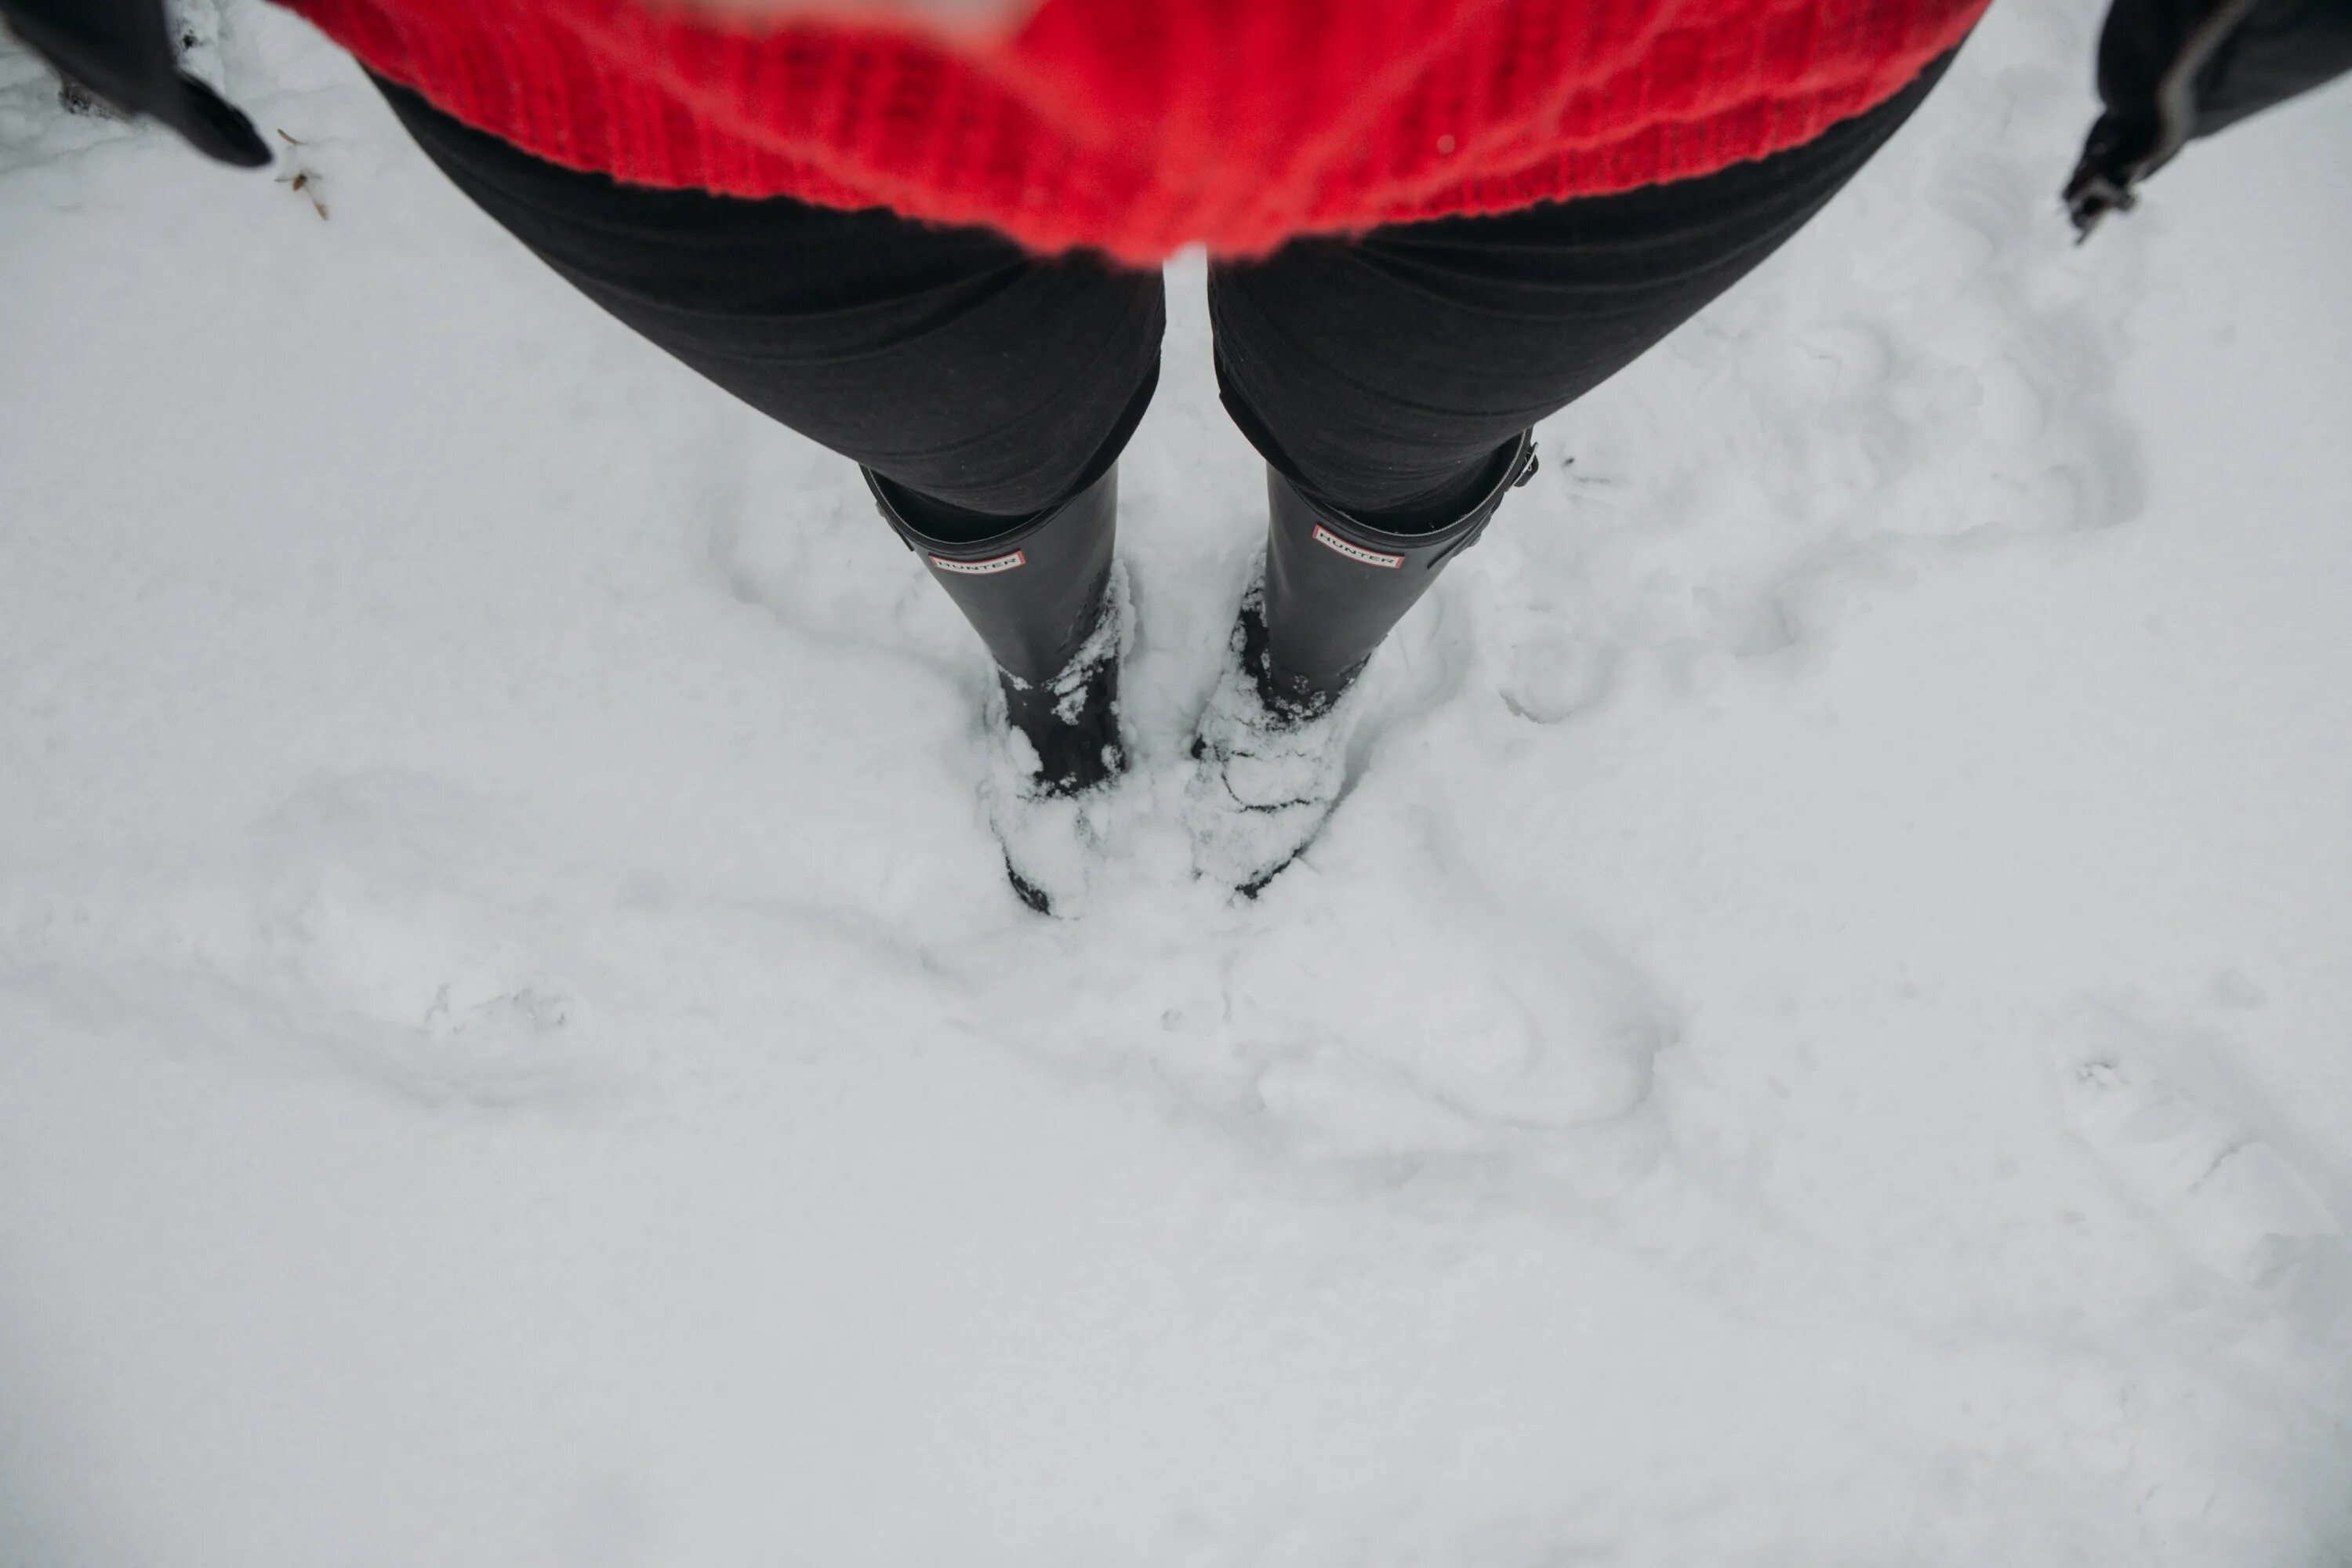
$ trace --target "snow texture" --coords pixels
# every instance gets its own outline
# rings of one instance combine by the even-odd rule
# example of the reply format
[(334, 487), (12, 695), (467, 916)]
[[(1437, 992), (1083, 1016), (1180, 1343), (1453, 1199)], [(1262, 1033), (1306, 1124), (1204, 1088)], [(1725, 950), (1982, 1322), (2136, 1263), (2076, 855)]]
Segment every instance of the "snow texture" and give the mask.
[(2092, 110), (2088, 0), (2000, 5), (1926, 110), (1811, 231), (1652, 357), (1539, 432), (1548, 461), (1374, 661), (1327, 830), (1253, 903), (1193, 877), (1181, 813), (1188, 754), (1264, 525), (1262, 477), (1214, 402), (1197, 261), (1174, 268), (1167, 375), (1121, 475), (1136, 623), (1123, 701), (1137, 760), (1079, 919), (1041, 920), (1013, 898), (985, 814), (987, 660), (835, 458), (759, 421), (574, 298), (437, 178), (346, 60), (287, 16), (223, 0), (216, 67), (283, 153), (276, 178), (207, 166), (152, 130), (63, 112), (37, 66), (0, 49), (0, 1562), (29, 1568), (764, 1564), (2189, 1565), (2304, 1568), (2352, 1558), (2352, 99), (2341, 88), (2190, 150), (2134, 215), (2076, 250), (2053, 200)]

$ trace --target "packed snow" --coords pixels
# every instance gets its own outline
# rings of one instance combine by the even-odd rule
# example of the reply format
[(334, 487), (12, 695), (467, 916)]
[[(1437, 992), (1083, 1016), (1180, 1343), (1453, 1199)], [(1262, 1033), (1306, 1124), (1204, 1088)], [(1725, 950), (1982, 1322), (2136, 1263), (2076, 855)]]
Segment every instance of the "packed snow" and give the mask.
[(1265, 522), (1261, 473), (1214, 402), (1197, 258), (1172, 268), (1167, 376), (1122, 471), (1135, 779), (1102, 814), (1082, 914), (1044, 919), (1014, 898), (988, 823), (985, 660), (844, 463), (732, 404), (578, 300), (436, 175), (347, 59), (287, 15), (224, 0), (213, 69), (282, 151), (274, 174), (211, 167), (157, 131), (58, 111), (53, 82), (0, 47), (0, 1553), (10, 1568), (853, 1564), (1226, 1565), (2156, 1564), (2284, 1568), (2352, 1563), (2352, 94), (2341, 87), (2190, 150), (2131, 216), (2077, 249), (2053, 199), (2090, 116), (2094, 4), (2005, 0), (1915, 123), (1811, 231), (1643, 363), (1538, 432), (1546, 462), (1375, 661), (1328, 830), (1253, 903), (1191, 875), (1187, 757)]

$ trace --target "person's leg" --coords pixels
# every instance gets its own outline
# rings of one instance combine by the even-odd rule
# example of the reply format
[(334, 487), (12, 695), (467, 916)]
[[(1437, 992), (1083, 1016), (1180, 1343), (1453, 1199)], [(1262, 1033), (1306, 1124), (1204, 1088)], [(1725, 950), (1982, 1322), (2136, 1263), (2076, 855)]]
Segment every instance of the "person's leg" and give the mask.
[(992, 518), (1019, 519), (1067, 499), (1108, 468), (1140, 417), (1157, 376), (1164, 310), (1159, 275), (1119, 269), (1089, 254), (1037, 258), (990, 229), (924, 226), (879, 209), (843, 212), (782, 198), (754, 200), (625, 184), (545, 162), (440, 113), (414, 92), (379, 81), (393, 109), (425, 153), (485, 212), (597, 304), (698, 373), (773, 418), (931, 502)]
[[(1435, 572), (1381, 563), (1412, 553), (1398, 539), (1416, 538), (1433, 561), (1451, 560), (1453, 535), (1473, 538), (1500, 497), (1495, 482), (1507, 452), (1533, 426), (1622, 369), (1751, 270), (1813, 217), (1912, 113), (1943, 73), (1948, 56), (1894, 99), (1800, 147), (1690, 181), (1485, 217), (1450, 218), (1379, 229), (1360, 238), (1301, 240), (1258, 263), (1219, 265), (1211, 275), (1211, 302), (1221, 386), (1235, 421), (1268, 461), (1274, 517), (1264, 610), (1270, 694), (1314, 707), (1343, 689)], [(1318, 539), (1348, 542), (1356, 553), (1315, 548)]]
[(1802, 146), (1701, 178), (1485, 217), (1454, 217), (1379, 229), (1358, 238), (1297, 241), (1262, 261), (1213, 268), (1210, 293), (1221, 388), (1235, 420), (1274, 468), (1331, 506), (1407, 526), (1444, 519), (1500, 447), (1627, 365), (1770, 256), (1822, 208), (1917, 108), (1949, 63), (1947, 56), (1896, 97)]
[(1086, 788), (1118, 766), (1114, 663), (1097, 661), (1074, 678), (1086, 700), (1058, 690), (1105, 614), (1116, 514), (1115, 463), (1156, 385), (1165, 304), (1160, 275), (1120, 269), (1092, 255), (1035, 258), (991, 230), (920, 225), (878, 209), (845, 213), (782, 198), (755, 200), (637, 186), (559, 167), (456, 121), (394, 83), (377, 83), (423, 151), (489, 216), (598, 305), (700, 374), (772, 417), (862, 465), (881, 511), (965, 612), (1003, 674), (1009, 720), (1035, 747), (1041, 785), (1056, 793)]
[(1234, 636), (1238, 662), (1205, 712), (1195, 751), (1205, 763), (1188, 799), (1198, 868), (1253, 893), (1305, 846), (1334, 803), (1341, 778), (1336, 704), (1390, 631), (1451, 560), (1472, 543), (1531, 461), (1530, 427), (1620, 370), (1748, 273), (1813, 216), (1911, 114), (1942, 74), (1947, 58), (1893, 100), (1804, 146), (1692, 181), (1484, 217), (1456, 217), (1379, 229), (1359, 238), (1296, 241), (1262, 261), (1213, 266), (1209, 288), (1219, 379), (1228, 411), (1268, 464), (1269, 531), (1265, 578), (1244, 605)]

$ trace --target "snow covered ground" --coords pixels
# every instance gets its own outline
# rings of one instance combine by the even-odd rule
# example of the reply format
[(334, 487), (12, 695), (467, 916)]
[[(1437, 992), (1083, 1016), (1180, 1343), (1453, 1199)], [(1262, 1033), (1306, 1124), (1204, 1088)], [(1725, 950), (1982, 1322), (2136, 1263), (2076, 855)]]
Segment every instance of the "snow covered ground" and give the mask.
[(207, 166), (159, 133), (59, 115), (28, 59), (0, 51), (0, 1561), (15, 1568), (809, 1564), (2158, 1565), (2352, 1563), (2352, 98), (2342, 89), (2190, 152), (2135, 216), (2076, 251), (2053, 200), (2089, 114), (2090, 5), (2004, 0), (1931, 105), (1811, 232), (1647, 362), (1540, 432), (1547, 467), (1384, 652), (1348, 797), (1310, 858), (1240, 908), (1192, 879), (1177, 816), (1186, 743), (1264, 518), (1257, 472), (1213, 398), (1197, 263), (1174, 269), (1168, 378), (1124, 471), (1140, 637), (1129, 684), (1143, 765), (1086, 918), (1044, 921), (1014, 901), (981, 816), (978, 647), (872, 513), (849, 467), (735, 407), (577, 300), (437, 179), (345, 60), (288, 16), (227, 0), (219, 68), (310, 188)]

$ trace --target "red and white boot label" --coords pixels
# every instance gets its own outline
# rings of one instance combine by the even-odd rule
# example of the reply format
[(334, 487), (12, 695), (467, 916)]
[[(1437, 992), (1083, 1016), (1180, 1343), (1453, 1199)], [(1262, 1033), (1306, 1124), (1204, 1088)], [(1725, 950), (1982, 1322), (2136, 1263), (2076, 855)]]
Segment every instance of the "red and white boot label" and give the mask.
[(976, 562), (953, 561), (932, 553), (929, 557), (931, 564), (941, 570), (973, 575), (993, 574), (1021, 567), (1026, 563), (1025, 552), (1016, 551), (1011, 554), (988, 560)]
[(1391, 569), (1400, 569), (1405, 562), (1402, 556), (1379, 552), (1364, 549), (1345, 541), (1318, 523), (1313, 530), (1313, 540), (1349, 559), (1369, 565)]

